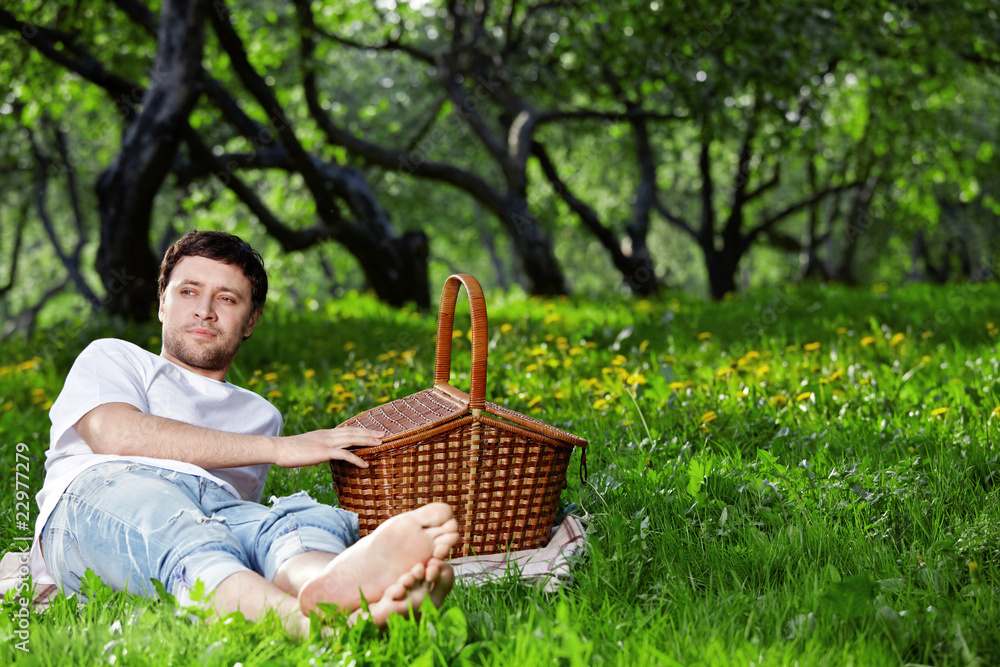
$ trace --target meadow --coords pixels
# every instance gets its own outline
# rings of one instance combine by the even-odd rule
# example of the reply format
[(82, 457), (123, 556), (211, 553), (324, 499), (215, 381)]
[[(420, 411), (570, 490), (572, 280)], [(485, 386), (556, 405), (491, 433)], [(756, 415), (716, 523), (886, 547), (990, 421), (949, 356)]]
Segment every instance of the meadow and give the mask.
[[(588, 438), (587, 476), (582, 482), (579, 452), (570, 465), (561, 508), (585, 518), (588, 547), (559, 591), (552, 594), (510, 578), (481, 587), (458, 586), (441, 610), (427, 609), (420, 620), (395, 618), (384, 636), (366, 623), (347, 629), (342, 618), (331, 618), (335, 637), (292, 642), (272, 619), (251, 624), (236, 614), (208, 627), (169, 599), (151, 600), (114, 592), (91, 579), (88, 604), (57, 597), (48, 611), (30, 617), (27, 651), (18, 650), (16, 607), (6, 603), (0, 613), (0, 662), (30, 665), (253, 665), (546, 664), (775, 665), (1000, 664), (1000, 523), (997, 431), (1000, 424), (998, 284), (948, 286), (800, 287), (735, 296), (714, 304), (672, 292), (654, 300), (532, 299), (516, 293), (489, 295), (490, 347), (487, 398)], [(364, 294), (327, 302), (308, 300), (300, 310), (267, 310), (263, 324), (242, 350), (228, 379), (263, 394), (285, 413), (285, 434), (332, 426), (372, 406), (428, 387), (432, 380), (436, 315), (385, 307)], [(17, 443), (25, 443), (31, 494), (41, 487), (50, 406), (76, 354), (93, 338), (117, 335), (159, 352), (158, 329), (93, 318), (50, 326), (27, 340), (10, 338), (0, 349), (0, 443), (4, 473), (0, 547), (19, 550), (23, 533), (15, 522)], [(336, 503), (328, 469), (272, 470), (264, 497), (305, 489), (324, 502)], [(468, 319), (453, 345), (453, 385), (468, 388)]]

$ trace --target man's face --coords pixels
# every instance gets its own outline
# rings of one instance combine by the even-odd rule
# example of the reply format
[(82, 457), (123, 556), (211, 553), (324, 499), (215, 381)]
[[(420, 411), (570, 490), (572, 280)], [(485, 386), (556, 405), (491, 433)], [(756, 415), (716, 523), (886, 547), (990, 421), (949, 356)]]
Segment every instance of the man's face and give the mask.
[(223, 380), (244, 338), (252, 333), (261, 312), (253, 308), (251, 283), (238, 267), (199, 256), (183, 257), (174, 267), (160, 301), (159, 318), (162, 323), (162, 356), (181, 366), (210, 378)]

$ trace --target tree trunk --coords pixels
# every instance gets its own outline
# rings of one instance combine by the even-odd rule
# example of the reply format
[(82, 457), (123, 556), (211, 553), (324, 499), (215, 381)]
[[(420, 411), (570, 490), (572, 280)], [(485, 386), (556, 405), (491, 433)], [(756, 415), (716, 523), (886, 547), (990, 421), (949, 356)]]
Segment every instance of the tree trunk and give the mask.
[(359, 262), (369, 284), (381, 300), (395, 307), (401, 307), (410, 302), (415, 302), (419, 309), (426, 310), (430, 308), (430, 289), (428, 275), (429, 244), (426, 234), (422, 231), (405, 232), (401, 237), (383, 238), (368, 234), (358, 234), (344, 240), (344, 245)]
[(713, 248), (703, 248), (709, 280), (710, 293), (713, 299), (720, 300), (728, 293), (737, 291), (736, 280), (736, 273), (744, 251), (737, 249), (724, 249), (720, 251)]
[(151, 317), (157, 297), (158, 258), (153, 255), (149, 245), (149, 236), (154, 198), (170, 169), (186, 119), (198, 98), (204, 35), (204, 18), (208, 0), (166, 0), (162, 10), (156, 57), (149, 90), (143, 98), (142, 111), (125, 132), (120, 153), (98, 180), (96, 188), (100, 218), (100, 242), (96, 265), (106, 289), (106, 306), (109, 313), (144, 322)]
[(505, 211), (500, 217), (501, 221), (510, 234), (517, 254), (528, 282), (527, 289), (528, 293), (533, 295), (548, 296), (563, 295), (568, 293), (564, 275), (560, 265), (554, 254), (551, 238), (540, 229), (530, 211), (525, 198), (514, 196), (507, 196), (504, 202)]

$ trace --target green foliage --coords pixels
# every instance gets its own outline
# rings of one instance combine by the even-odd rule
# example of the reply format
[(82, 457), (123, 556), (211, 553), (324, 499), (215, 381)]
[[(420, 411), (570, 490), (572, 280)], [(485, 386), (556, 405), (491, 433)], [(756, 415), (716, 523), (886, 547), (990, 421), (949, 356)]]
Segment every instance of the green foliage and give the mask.
[[(327, 621), (334, 635), (291, 642), (274, 618), (251, 624), (237, 614), (205, 625), (204, 613), (108, 590), (93, 576), (86, 580), (88, 603), (57, 597), (47, 612), (30, 617), (30, 653), (18, 652), (8, 640), (1, 650), (19, 664), (177, 664), (450, 664), (833, 664), (989, 664), (997, 661), (1000, 471), (996, 434), (1000, 417), (995, 307), (1000, 287), (971, 285), (936, 289), (915, 285), (899, 291), (793, 288), (708, 303), (682, 295), (647, 301), (539, 300), (516, 294), (490, 294), (489, 397), (589, 438), (587, 478), (581, 483), (578, 456), (572, 462), (563, 507), (587, 517), (588, 549), (559, 593), (546, 593), (509, 577), (481, 588), (458, 586), (441, 610), (426, 608), (420, 621), (395, 617), (386, 636), (364, 624), (350, 628), (336, 611)], [(267, 396), (286, 414), (286, 434), (333, 425), (372, 405), (424, 389), (433, 377), (434, 316), (390, 308), (358, 295), (300, 310), (270, 308), (229, 379)], [(0, 367), (0, 426), (3, 466), (14, 468), (13, 442), (30, 444), (30, 488), (40, 489), (47, 429), (46, 409), (78, 351), (92, 338), (115, 334), (157, 351), (157, 330), (96, 320), (66, 324), (6, 342)], [(327, 469), (273, 470), (264, 495), (306, 490), (325, 502), (336, 502)], [(468, 320), (458, 314), (453, 359), (453, 385), (468, 387)], [(15, 607), (6, 604), (0, 612), (0, 638), (13, 637)], [(0, 524), (0, 544), (16, 549), (18, 534), (8, 522)], [(8, 476), (7, 501), (11, 505), (15, 482)]]

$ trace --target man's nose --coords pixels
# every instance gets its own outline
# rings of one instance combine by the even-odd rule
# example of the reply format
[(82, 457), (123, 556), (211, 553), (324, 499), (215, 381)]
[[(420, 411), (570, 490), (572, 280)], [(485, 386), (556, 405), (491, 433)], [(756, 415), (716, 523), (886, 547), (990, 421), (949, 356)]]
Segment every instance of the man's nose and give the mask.
[(203, 320), (213, 320), (216, 318), (214, 310), (214, 300), (211, 296), (203, 295), (199, 300), (195, 312), (196, 316)]

